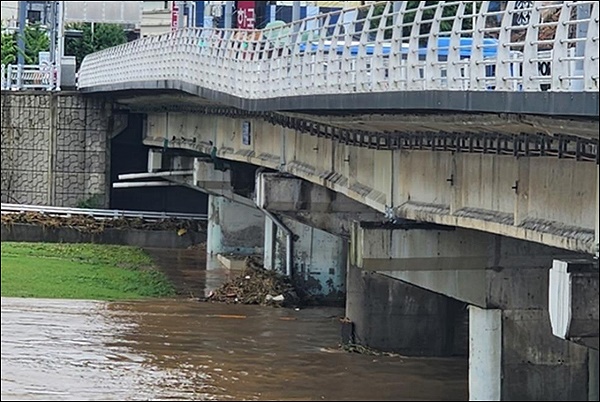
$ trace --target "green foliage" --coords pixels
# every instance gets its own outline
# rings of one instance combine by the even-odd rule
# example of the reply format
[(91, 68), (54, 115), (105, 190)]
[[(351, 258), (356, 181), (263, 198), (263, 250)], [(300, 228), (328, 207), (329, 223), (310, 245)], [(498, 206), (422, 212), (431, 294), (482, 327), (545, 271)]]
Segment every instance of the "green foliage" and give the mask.
[(3, 29), (1, 36), (1, 65), (14, 64), (16, 61), (16, 55), (17, 51), (16, 44), (15, 35), (11, 33), (6, 32), (5, 33)]
[(49, 51), (50, 47), (50, 41), (47, 32), (39, 24), (27, 26), (24, 33), (25, 37), (25, 47), (24, 60), (25, 64), (39, 64), (39, 52), (45, 51)]
[(90, 209), (95, 209), (103, 207), (102, 203), (103, 195), (101, 194), (92, 194), (91, 196), (86, 199), (82, 200), (77, 203), (77, 208)]
[(151, 258), (141, 250), (133, 247), (86, 244), (5, 243), (3, 243), (1, 255), (1, 296), (18, 297), (70, 298), (85, 299), (110, 300), (136, 299), (147, 297), (161, 297), (173, 295), (174, 289), (163, 274), (154, 269)]
[[(38, 64), (39, 60), (39, 52), (49, 50), (50, 42), (46, 31), (39, 25), (30, 25), (26, 27), (24, 34), (25, 49), (24, 56), (24, 60), (25, 64)], [(1, 38), (1, 54), (2, 64), (13, 64), (17, 62), (18, 49), (17, 47), (18, 33), (11, 33), (3, 31)]]
[(122, 26), (115, 24), (110, 24), (98, 23), (93, 25), (93, 31), (91, 23), (75, 23), (67, 26), (67, 29), (82, 31), (82, 38), (71, 38), (66, 41), (65, 46), (65, 55), (72, 55), (76, 57), (77, 70), (86, 55), (127, 42), (127, 38)]

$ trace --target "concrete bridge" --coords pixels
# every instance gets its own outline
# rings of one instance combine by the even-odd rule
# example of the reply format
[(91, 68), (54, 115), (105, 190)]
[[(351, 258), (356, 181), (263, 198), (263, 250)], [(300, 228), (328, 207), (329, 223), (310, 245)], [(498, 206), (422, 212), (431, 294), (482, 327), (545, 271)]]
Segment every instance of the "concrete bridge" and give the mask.
[(346, 314), (353, 325), (355, 342), (406, 354), (445, 355), (468, 350), (470, 399), (476, 400), (541, 399), (598, 400), (598, 379), (599, 97), (599, 4), (592, 2), (482, 2), (477, 10), (472, 2), (420, 2), (412, 9), (409, 2), (383, 2), (359, 9), (322, 15), (268, 31), (184, 30), (147, 38), (90, 55), (82, 62), (78, 88), (89, 97), (109, 96), (129, 114), (143, 117), (142, 141), (148, 148), (148, 170), (123, 177), (114, 186), (127, 186), (127, 180), (152, 178), (210, 193), (208, 252), (264, 253), (266, 267), (280, 270), (333, 297), (346, 292)]

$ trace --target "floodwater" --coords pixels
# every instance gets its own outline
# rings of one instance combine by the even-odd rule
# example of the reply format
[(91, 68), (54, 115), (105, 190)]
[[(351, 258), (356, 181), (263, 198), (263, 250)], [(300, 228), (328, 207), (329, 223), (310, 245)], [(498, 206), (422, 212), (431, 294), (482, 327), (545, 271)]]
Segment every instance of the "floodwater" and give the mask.
[[(467, 360), (462, 358), (440, 359), (358, 355), (339, 350), (341, 308), (290, 309), (206, 303), (184, 298), (176, 299), (110, 303), (89, 301), (1, 298), (1, 400), (283, 400), (464, 400), (468, 399)], [(216, 281), (219, 270), (201, 278)]]

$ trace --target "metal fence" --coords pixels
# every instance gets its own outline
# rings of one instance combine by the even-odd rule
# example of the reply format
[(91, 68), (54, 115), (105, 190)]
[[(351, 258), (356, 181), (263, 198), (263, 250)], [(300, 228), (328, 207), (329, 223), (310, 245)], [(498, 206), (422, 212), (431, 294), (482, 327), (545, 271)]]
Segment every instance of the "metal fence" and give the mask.
[(61, 207), (42, 206), (17, 204), (1, 203), (1, 214), (24, 213), (29, 212), (55, 216), (63, 216), (68, 217), (76, 215), (81, 215), (90, 216), (96, 219), (136, 218), (143, 219), (147, 221), (155, 221), (169, 219), (194, 220), (198, 220), (207, 221), (207, 214), (176, 213), (141, 211), (119, 210), (95, 209), (67, 208)]
[(388, 1), (317, 16), (266, 30), (188, 29), (142, 39), (89, 55), (83, 61), (79, 75), (79, 88), (91, 88), (120, 83), (175, 80), (248, 99), (261, 99), (295, 95), (344, 94), (371, 92), (440, 90), (461, 91), (599, 91), (599, 4), (593, 1), (563, 2), (529, 1), (480, 2), (460, 1), (428, 2), (400, 2)]
[(1, 65), (1, 89), (4, 90), (41, 89), (46, 90), (50, 90), (54, 87), (53, 68), (51, 67), (40, 65), (25, 65), (21, 66), (8, 64), (10, 65)]

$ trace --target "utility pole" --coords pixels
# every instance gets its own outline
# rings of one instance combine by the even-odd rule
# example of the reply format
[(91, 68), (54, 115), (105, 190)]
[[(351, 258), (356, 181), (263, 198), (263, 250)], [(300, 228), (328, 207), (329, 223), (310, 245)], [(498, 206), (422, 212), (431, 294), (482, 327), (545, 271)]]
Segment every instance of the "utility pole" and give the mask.
[(64, 54), (64, 16), (65, 10), (64, 5), (64, 1), (57, 1), (57, 11), (56, 15), (57, 21), (57, 38), (56, 57), (55, 61), (56, 73), (56, 84), (55, 89), (60, 92), (61, 88), (62, 66), (62, 61)]
[(19, 34), (17, 40), (17, 62), (18, 66), (17, 75), (17, 85), (20, 90), (22, 86), (22, 74), (25, 62), (24, 60), (25, 46), (25, 33), (27, 10), (27, 1), (19, 1), (18, 16), (19, 30)]
[(58, 6), (56, 1), (52, 1), (50, 4), (50, 16), (49, 20), (50, 26), (50, 46), (49, 50), (50, 56), (50, 75), (51, 89), (55, 89), (56, 84), (55, 79), (54, 71), (56, 70), (57, 54), (57, 36), (58, 20), (57, 16)]
[(301, 13), (300, 12), (301, 8), (300, 5), (300, 1), (293, 1), (292, 6), (292, 23), (293, 31), (294, 35), (292, 36), (294, 44), (296, 41), (296, 35), (295, 35), (300, 29), (300, 24), (299, 22)]
[(300, 11), (301, 11), (300, 1), (293, 1), (292, 8), (292, 22), (296, 22), (296, 21), (300, 20), (300, 15), (301, 15)]
[(231, 29), (233, 26), (232, 21), (233, 23), (233, 17), (232, 19), (234, 1), (226, 1), (225, 4), (224, 29)]
[(177, 16), (178, 21), (177, 30), (182, 29), (185, 27), (184, 22), (184, 9), (186, 6), (186, 2), (184, 1), (176, 1), (178, 7)]

